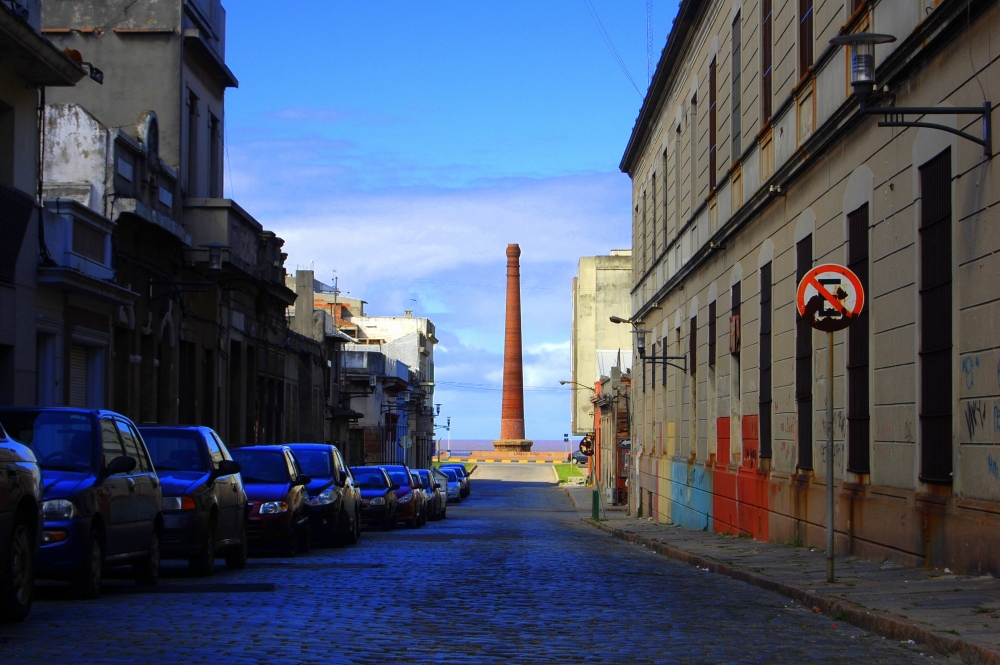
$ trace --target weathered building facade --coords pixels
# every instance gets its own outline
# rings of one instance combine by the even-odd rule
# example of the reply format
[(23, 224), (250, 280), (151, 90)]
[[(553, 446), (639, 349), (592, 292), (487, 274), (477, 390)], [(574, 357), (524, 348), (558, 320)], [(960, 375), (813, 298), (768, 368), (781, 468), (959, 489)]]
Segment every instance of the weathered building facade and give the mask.
[(84, 85), (71, 94), (50, 89), (45, 110), (45, 231), (51, 231), (52, 264), (39, 267), (39, 366), (42, 403), (112, 408), (139, 422), (204, 424), (215, 428), (229, 445), (328, 440), (327, 417), (329, 371), (322, 340), (290, 330), (284, 313), (297, 297), (285, 284), (283, 241), (234, 201), (222, 197), (224, 140), (224, 94), (238, 82), (225, 64), (225, 13), (219, 0), (47, 3), (42, 19), (42, 32), (57, 44), (103, 69), (103, 85)]
[(38, 293), (38, 265), (41, 258), (47, 267), (57, 265), (43, 250), (46, 228), (42, 225), (39, 150), (42, 126), (40, 108), (44, 103), (44, 89), (75, 85), (86, 74), (81, 66), (61, 52), (41, 34), (41, 3), (37, 0), (0, 3), (0, 239), (0, 399), (0, 405), (33, 405), (39, 394), (36, 364), (37, 338), (34, 324)]
[[(647, 334), (647, 354), (685, 356), (686, 370), (633, 360), (633, 444), (638, 486), (630, 494), (633, 512), (699, 529), (750, 534), (757, 538), (821, 545), (825, 536), (826, 382), (834, 381), (836, 551), (972, 572), (1000, 573), (1000, 418), (1000, 391), (994, 371), (1000, 366), (1000, 331), (993, 315), (1000, 300), (1000, 238), (995, 217), (1000, 177), (982, 146), (932, 128), (879, 128), (880, 116), (862, 116), (851, 88), (848, 52), (829, 39), (857, 31), (889, 33), (898, 40), (876, 48), (877, 81), (896, 106), (982, 106), (1000, 86), (993, 35), (1000, 26), (998, 2), (863, 0), (777, 4), (769, 0), (686, 2), (681, 7), (620, 165), (633, 182), (633, 322)], [(828, 262), (846, 265), (860, 275), (868, 294), (867, 314), (835, 338), (835, 375), (826, 372), (827, 340), (796, 318), (795, 286), (809, 267)], [(965, 115), (937, 115), (930, 119), (981, 137), (980, 119)]]

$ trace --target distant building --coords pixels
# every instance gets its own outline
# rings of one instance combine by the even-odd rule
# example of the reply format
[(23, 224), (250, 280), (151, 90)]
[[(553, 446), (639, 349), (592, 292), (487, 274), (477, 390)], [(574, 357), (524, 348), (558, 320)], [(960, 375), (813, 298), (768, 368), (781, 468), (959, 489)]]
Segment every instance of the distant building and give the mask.
[(17, 4), (0, 3), (0, 239), (0, 388), (0, 406), (35, 404), (38, 396), (36, 357), (37, 338), (35, 325), (40, 247), (40, 193), (38, 154), (41, 130), (38, 110), (41, 91), (46, 88), (72, 87), (85, 76), (85, 70), (40, 33), (41, 3), (37, 0), (23, 1)]
[(579, 259), (577, 276), (573, 280), (572, 295), (573, 299), (571, 395), (572, 434), (579, 436), (594, 433), (594, 407), (591, 401), (594, 386), (604, 377), (610, 376), (612, 366), (626, 372), (632, 365), (632, 335), (630, 326), (612, 324), (608, 318), (613, 315), (628, 318), (630, 314), (630, 294), (632, 275), (631, 250), (612, 250), (609, 256), (583, 257)]

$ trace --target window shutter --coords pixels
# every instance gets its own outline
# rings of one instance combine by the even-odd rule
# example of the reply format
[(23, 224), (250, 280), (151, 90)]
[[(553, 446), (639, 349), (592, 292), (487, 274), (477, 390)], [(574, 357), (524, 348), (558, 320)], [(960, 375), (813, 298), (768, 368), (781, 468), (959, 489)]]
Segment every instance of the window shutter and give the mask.
[[(869, 309), (867, 305), (848, 329), (848, 360), (847, 364), (848, 382), (848, 471), (863, 474), (870, 472), (869, 446), (870, 434), (870, 394), (869, 339)], [(860, 208), (848, 214), (848, 268), (857, 275), (866, 293), (869, 287), (869, 212), (867, 203)]]
[(78, 345), (70, 345), (69, 380), (69, 406), (77, 408), (87, 408), (87, 377), (88, 351), (87, 347)]

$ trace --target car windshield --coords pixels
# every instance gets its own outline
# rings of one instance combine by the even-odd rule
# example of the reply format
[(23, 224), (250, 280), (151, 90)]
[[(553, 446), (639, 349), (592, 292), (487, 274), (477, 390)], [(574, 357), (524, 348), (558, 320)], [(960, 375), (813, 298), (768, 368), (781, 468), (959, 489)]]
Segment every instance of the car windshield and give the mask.
[(452, 470), (455, 474), (457, 478), (461, 478), (465, 476), (465, 470), (464, 466), (458, 465), (453, 465), (444, 468)]
[(243, 481), (247, 483), (270, 484), (284, 484), (289, 482), (288, 469), (284, 455), (281, 450), (248, 450), (236, 448), (230, 451), (231, 455), (241, 466), (241, 474)]
[(388, 470), (389, 475), (393, 483), (400, 486), (410, 486), (412, 482), (407, 471), (403, 470)]
[(86, 471), (92, 468), (95, 456), (94, 451), (96, 440), (93, 420), (88, 414), (60, 411), (44, 410), (0, 413), (0, 420), (10, 437), (32, 449), (42, 469), (78, 471)]
[(303, 473), (313, 478), (333, 478), (333, 466), (332, 455), (328, 450), (308, 449), (293, 449), (294, 454), (299, 463)]
[(208, 472), (208, 464), (200, 434), (196, 431), (147, 428), (141, 428), (140, 432), (153, 461), (154, 468), (158, 471), (185, 471)]
[(362, 489), (386, 489), (388, 486), (385, 480), (383, 472), (379, 469), (375, 468), (370, 469), (353, 467), (351, 469), (356, 481)]
[(429, 489), (431, 485), (428, 471), (417, 471), (412, 473), (418, 480), (420, 484)]
[(453, 469), (447, 468), (440, 469), (447, 477), (449, 481), (454, 482), (458, 482), (458, 477), (456, 473)]

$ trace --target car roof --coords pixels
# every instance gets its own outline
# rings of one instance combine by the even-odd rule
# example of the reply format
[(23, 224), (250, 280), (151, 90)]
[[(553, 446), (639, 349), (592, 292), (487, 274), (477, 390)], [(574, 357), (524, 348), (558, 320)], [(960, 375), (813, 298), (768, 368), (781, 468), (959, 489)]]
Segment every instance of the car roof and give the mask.
[(318, 443), (287, 443), (282, 445), (284, 445), (292, 449), (313, 450), (327, 450), (331, 448), (336, 448), (336, 446), (332, 444)]
[(268, 451), (283, 450), (288, 448), (283, 444), (258, 444), (260, 445), (241, 446), (229, 448), (230, 452), (239, 451)]

